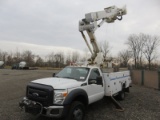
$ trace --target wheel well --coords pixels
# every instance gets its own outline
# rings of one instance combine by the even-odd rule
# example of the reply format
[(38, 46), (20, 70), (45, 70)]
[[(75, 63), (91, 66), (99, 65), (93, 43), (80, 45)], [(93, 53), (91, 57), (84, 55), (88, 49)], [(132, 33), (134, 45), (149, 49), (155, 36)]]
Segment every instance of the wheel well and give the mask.
[(82, 95), (80, 95), (76, 97), (73, 101), (79, 101), (85, 105), (86, 108), (88, 104), (88, 100)]

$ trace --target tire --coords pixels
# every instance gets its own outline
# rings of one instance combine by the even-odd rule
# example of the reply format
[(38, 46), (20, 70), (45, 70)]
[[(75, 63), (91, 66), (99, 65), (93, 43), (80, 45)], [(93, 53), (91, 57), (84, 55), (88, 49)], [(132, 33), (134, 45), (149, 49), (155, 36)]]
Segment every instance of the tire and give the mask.
[(118, 97), (119, 100), (124, 100), (125, 98), (125, 88), (121, 88), (123, 89), (119, 92)]
[(64, 119), (66, 120), (84, 120), (85, 114), (85, 107), (81, 102), (77, 101), (76, 101), (72, 103), (70, 108), (69, 113), (67, 117), (67, 118)]

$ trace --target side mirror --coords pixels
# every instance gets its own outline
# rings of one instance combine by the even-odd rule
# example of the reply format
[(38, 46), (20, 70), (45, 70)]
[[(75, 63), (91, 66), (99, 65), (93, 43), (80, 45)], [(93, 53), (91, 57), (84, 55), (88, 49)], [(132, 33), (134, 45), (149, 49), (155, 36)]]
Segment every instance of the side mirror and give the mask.
[(103, 87), (103, 83), (102, 76), (98, 76), (96, 80), (97, 80), (97, 84), (96, 82), (97, 85), (102, 85)]
[(89, 80), (89, 84), (97, 84), (97, 81), (95, 80)]
[(55, 77), (56, 73), (54, 73), (53, 72), (52, 77)]

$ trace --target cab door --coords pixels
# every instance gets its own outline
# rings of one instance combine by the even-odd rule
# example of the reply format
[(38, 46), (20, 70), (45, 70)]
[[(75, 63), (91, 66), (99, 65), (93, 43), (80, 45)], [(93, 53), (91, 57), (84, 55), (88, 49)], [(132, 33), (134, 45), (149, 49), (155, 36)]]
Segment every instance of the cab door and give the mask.
[(89, 98), (89, 103), (92, 103), (99, 100), (103, 98), (104, 94), (104, 85), (98, 85), (97, 82), (97, 77), (100, 77), (100, 73), (98, 68), (93, 68), (90, 73), (89, 77), (88, 78), (88, 84), (87, 91)]

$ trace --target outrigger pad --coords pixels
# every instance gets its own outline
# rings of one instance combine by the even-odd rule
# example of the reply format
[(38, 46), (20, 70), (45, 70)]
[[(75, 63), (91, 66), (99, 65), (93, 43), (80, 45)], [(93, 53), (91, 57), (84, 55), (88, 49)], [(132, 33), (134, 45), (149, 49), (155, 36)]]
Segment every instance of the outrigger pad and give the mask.
[(117, 110), (121, 112), (123, 112), (125, 109), (121, 107), (121, 105), (112, 97), (114, 96), (110, 96), (110, 98), (113, 104), (115, 105), (116, 109)]

